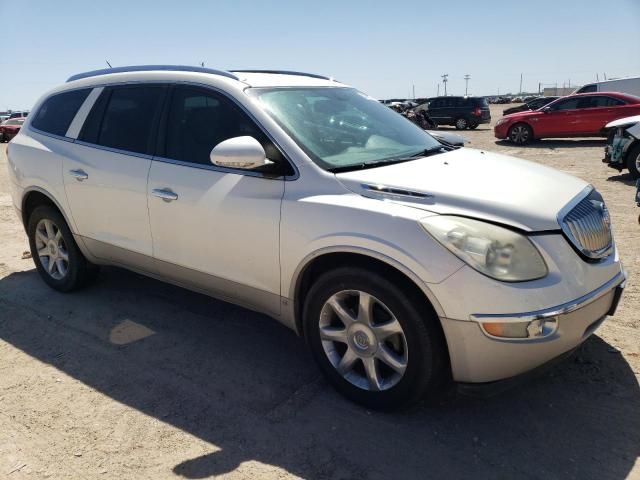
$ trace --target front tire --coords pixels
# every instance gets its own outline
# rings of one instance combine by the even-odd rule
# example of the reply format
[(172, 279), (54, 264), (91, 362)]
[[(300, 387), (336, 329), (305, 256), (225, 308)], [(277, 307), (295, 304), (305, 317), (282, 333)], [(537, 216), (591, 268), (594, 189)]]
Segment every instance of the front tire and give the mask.
[(533, 133), (531, 128), (527, 124), (521, 123), (517, 123), (510, 127), (508, 133), (508, 137), (510, 141), (516, 144), (523, 145), (529, 143), (533, 137)]
[(636, 179), (640, 178), (640, 142), (637, 142), (628, 152), (626, 158), (627, 167), (629, 171), (632, 178)]
[(31, 253), (37, 269), (41, 277), (51, 288), (63, 292), (69, 292), (80, 288), (88, 284), (97, 276), (98, 267), (87, 260), (79, 249), (68, 226), (60, 212), (49, 206), (38, 206), (30, 215), (27, 228)]
[(447, 358), (443, 336), (436, 316), (431, 310), (420, 305), (388, 279), (376, 273), (358, 268), (343, 267), (324, 274), (315, 282), (306, 297), (303, 317), (305, 338), (319, 367), (332, 385), (347, 398), (368, 408), (388, 410), (409, 406), (428, 396), (435, 396), (445, 377)]

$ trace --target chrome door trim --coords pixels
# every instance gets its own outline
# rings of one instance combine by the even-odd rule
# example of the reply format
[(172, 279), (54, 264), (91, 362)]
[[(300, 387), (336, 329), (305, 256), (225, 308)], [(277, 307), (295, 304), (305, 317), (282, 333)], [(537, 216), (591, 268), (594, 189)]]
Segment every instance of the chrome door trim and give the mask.
[(497, 314), (474, 314), (470, 315), (470, 319), (477, 322), (493, 322), (497, 320), (501, 322), (525, 322), (554, 317), (570, 313), (579, 309), (593, 302), (608, 293), (615, 288), (625, 288), (626, 282), (626, 274), (623, 268), (619, 273), (603, 285), (589, 293), (572, 301), (556, 306), (541, 310), (521, 313)]

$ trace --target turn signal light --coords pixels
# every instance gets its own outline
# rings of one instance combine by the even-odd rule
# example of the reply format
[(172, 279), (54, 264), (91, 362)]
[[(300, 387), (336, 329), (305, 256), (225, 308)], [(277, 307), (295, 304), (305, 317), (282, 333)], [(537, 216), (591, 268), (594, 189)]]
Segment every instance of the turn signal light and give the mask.
[(494, 337), (516, 339), (538, 339), (547, 337), (554, 333), (557, 328), (557, 318), (550, 318), (548, 319), (539, 319), (529, 322), (485, 322), (481, 323), (483, 330), (489, 335)]

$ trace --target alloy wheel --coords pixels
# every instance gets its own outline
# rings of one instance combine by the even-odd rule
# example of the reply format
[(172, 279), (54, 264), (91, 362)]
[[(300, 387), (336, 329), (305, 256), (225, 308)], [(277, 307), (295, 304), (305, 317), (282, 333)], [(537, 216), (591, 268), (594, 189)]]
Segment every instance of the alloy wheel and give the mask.
[(321, 310), (319, 322), (320, 339), (325, 353), (331, 364), (343, 378), (359, 388), (369, 391), (381, 391), (390, 389), (403, 378), (408, 362), (408, 349), (405, 334), (400, 323), (388, 307), (378, 299), (368, 293), (357, 290), (345, 290), (334, 294), (326, 301)]
[(38, 256), (43, 267), (48, 274), (53, 278), (57, 280), (63, 279), (67, 274), (69, 270), (69, 254), (60, 228), (52, 221), (48, 219), (42, 219), (37, 223), (35, 234), (35, 243)]
[(529, 130), (526, 126), (522, 125), (517, 125), (512, 128), (510, 134), (510, 139), (515, 143), (521, 144), (527, 142), (529, 138), (529, 134), (530, 134)]
[(462, 130), (466, 128), (467, 128), (467, 121), (463, 118), (459, 118), (461, 119), (456, 120), (456, 128)]

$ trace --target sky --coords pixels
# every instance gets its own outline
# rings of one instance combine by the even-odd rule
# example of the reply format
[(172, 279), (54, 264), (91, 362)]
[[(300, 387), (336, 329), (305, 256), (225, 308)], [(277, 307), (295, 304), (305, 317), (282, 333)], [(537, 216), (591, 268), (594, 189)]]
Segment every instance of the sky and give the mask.
[(464, 74), (470, 74), (468, 94), (491, 95), (518, 91), (522, 73), (524, 91), (538, 91), (538, 86), (581, 85), (603, 77), (640, 76), (640, 0), (538, 0), (526, 2), (487, 0), (432, 1), (428, 0), (323, 0), (319, 3), (302, 0), (241, 1), (87, 0), (80, 1), (0, 0), (0, 21), (3, 37), (0, 53), (0, 109), (29, 109), (40, 95), (79, 72), (107, 67), (107, 60), (114, 66), (149, 64), (200, 65), (222, 69), (245, 68), (286, 69), (324, 74), (354, 86), (376, 98), (412, 97), (414, 88), (416, 97), (436, 96), (441, 74), (448, 74), (448, 94), (465, 94)]

